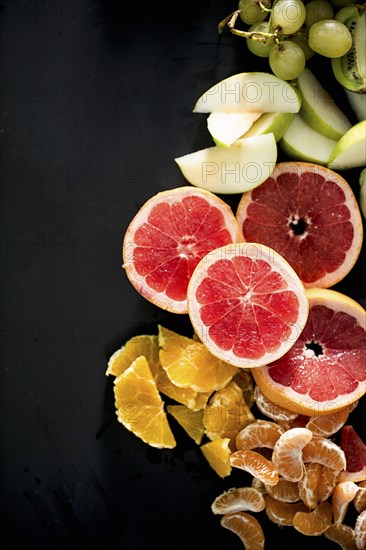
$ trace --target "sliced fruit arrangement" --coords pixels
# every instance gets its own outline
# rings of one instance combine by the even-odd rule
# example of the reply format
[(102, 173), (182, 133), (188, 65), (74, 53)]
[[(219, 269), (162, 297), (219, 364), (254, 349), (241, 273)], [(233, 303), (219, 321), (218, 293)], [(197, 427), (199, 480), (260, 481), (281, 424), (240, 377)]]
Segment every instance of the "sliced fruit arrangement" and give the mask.
[(277, 164), (271, 176), (257, 188), (242, 195), (237, 208), (236, 216), (245, 241), (262, 243), (276, 250), (292, 265), (306, 287), (330, 287), (343, 279), (351, 270), (359, 256), (363, 240), (363, 228), (361, 214), (355, 195), (346, 180), (336, 172), (325, 167), (311, 163), (293, 161)]

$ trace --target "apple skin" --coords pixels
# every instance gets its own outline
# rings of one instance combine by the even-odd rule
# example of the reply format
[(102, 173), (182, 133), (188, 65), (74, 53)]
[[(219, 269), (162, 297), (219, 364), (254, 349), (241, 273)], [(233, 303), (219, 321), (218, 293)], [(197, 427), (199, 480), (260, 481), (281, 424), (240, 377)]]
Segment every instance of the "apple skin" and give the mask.
[(366, 164), (366, 120), (362, 120), (354, 125), (339, 139), (331, 153), (328, 163), (328, 168), (335, 170), (345, 170), (360, 167), (364, 167)]
[(343, 88), (345, 92), (351, 107), (358, 121), (366, 120), (366, 93), (362, 94), (346, 89), (348, 88)]
[(216, 145), (225, 147), (229, 146), (233, 143), (249, 130), (252, 125), (263, 113), (210, 113), (207, 119), (207, 128)]
[(343, 112), (337, 105), (315, 76), (307, 66), (297, 80), (296, 84), (301, 96), (301, 106), (300, 113), (305, 122), (315, 130), (332, 139), (337, 140), (341, 138), (351, 127), (351, 123)]
[(296, 113), (273, 112), (275, 113), (264, 113), (252, 126), (242, 137), (251, 137), (261, 135), (268, 133), (273, 133), (275, 137), (276, 143), (280, 140), (286, 132), (290, 126)]
[(218, 194), (231, 194), (242, 193), (258, 186), (270, 176), (276, 164), (278, 149), (273, 133), (260, 136), (240, 139), (236, 141), (229, 147), (223, 147), (215, 146), (196, 151), (174, 159), (187, 181), (193, 185)]
[(295, 114), (292, 124), (279, 142), (281, 149), (292, 159), (305, 161), (326, 166), (329, 160), (332, 151), (337, 143), (336, 141), (329, 138), (318, 132), (309, 126), (302, 118), (299, 114)]
[(194, 106), (193, 112), (198, 113), (223, 112), (290, 112), (295, 113), (300, 110), (301, 102), (300, 96), (294, 86), (271, 73), (261, 72), (246, 72), (232, 75), (214, 85), (201, 95)]

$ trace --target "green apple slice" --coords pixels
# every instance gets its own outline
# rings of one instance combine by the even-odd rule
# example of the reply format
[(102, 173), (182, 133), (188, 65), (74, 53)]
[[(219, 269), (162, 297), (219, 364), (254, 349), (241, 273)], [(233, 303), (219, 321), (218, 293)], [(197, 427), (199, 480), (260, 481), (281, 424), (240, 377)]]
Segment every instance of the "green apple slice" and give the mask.
[(336, 170), (342, 170), (365, 166), (366, 164), (366, 120), (363, 120), (352, 126), (339, 140), (332, 151), (328, 163), (328, 168)]
[(305, 68), (301, 75), (297, 79), (296, 84), (301, 96), (301, 106), (300, 113), (305, 122), (315, 130), (334, 140), (338, 140), (353, 126), (344, 113), (337, 105), (330, 95), (324, 88), (309, 68)]
[(268, 133), (273, 133), (277, 142), (281, 139), (291, 124), (296, 113), (272, 112), (274, 113), (265, 113), (260, 117), (242, 137), (251, 137), (261, 135)]
[(297, 160), (301, 160), (322, 165), (327, 165), (332, 151), (337, 143), (337, 141), (331, 139), (318, 132), (309, 126), (302, 118), (299, 114), (295, 114), (294, 118), (290, 126), (279, 143), (282, 150), (291, 158)]
[(241, 112), (298, 112), (301, 105), (300, 95), (291, 84), (277, 77), (273, 74), (264, 72), (246, 72), (235, 74), (219, 82), (208, 89), (197, 101), (192, 112), (199, 113), (224, 112), (226, 113)]
[(359, 177), (360, 189), (359, 193), (360, 207), (363, 215), (366, 220), (366, 168), (364, 168), (361, 172)]
[(343, 88), (345, 92), (351, 107), (354, 113), (357, 120), (361, 121), (366, 119), (366, 93), (360, 93), (354, 92), (346, 88)]
[(229, 147), (214, 146), (193, 152), (175, 159), (184, 177), (193, 185), (218, 194), (229, 194), (242, 193), (258, 186), (270, 176), (275, 166), (277, 159), (277, 145), (273, 133), (260, 136), (240, 139), (236, 141)]
[(253, 123), (260, 117), (262, 113), (210, 113), (207, 119), (207, 128), (217, 146), (229, 146), (233, 143), (249, 130)]

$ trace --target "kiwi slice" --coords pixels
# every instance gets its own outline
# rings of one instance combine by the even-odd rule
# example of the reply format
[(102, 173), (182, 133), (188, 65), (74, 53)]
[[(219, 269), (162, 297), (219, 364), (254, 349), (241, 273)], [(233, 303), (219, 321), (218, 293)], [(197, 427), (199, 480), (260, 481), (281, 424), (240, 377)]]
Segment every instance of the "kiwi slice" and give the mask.
[(366, 93), (366, 4), (361, 4), (343, 7), (336, 13), (336, 19), (346, 25), (352, 36), (353, 44), (349, 51), (343, 56), (331, 60), (332, 67), (335, 77), (342, 86), (351, 91), (359, 93)]

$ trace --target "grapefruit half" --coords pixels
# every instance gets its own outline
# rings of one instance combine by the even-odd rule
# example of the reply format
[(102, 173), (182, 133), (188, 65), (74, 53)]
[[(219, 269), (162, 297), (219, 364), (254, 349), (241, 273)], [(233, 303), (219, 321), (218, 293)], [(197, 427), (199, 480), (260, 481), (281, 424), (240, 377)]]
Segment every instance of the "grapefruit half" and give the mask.
[(209, 253), (198, 263), (190, 279), (187, 296), (189, 316), (196, 333), (212, 354), (235, 366), (244, 368), (259, 367), (284, 355), (296, 341), (305, 325), (308, 313), (308, 301), (303, 284), (293, 269), (284, 258), (272, 249), (257, 243), (234, 243), (217, 249)]
[(202, 257), (212, 250), (238, 240), (239, 230), (235, 216), (228, 204), (211, 192), (189, 186), (185, 186), (160, 192), (145, 202), (130, 223), (125, 234), (122, 247), (123, 267), (131, 283), (142, 296), (162, 309), (175, 313), (187, 314), (187, 285), (194, 268)]
[(285, 257), (298, 274), (306, 287), (318, 287), (327, 288), (333, 286), (347, 275), (357, 261), (363, 241), (363, 226), (359, 207), (353, 191), (345, 179), (330, 169), (319, 165), (303, 162), (284, 162), (277, 164), (271, 176), (256, 189), (243, 194), (237, 208), (236, 215), (245, 241), (259, 242), (273, 248)]
[(252, 370), (255, 381), (265, 396), (273, 402), (295, 412), (309, 416), (330, 414), (347, 407), (362, 397), (366, 392), (366, 312), (360, 304), (346, 295), (330, 289), (313, 289), (307, 290), (310, 309), (307, 322), (301, 334), (289, 351), (279, 359), (261, 368)]

